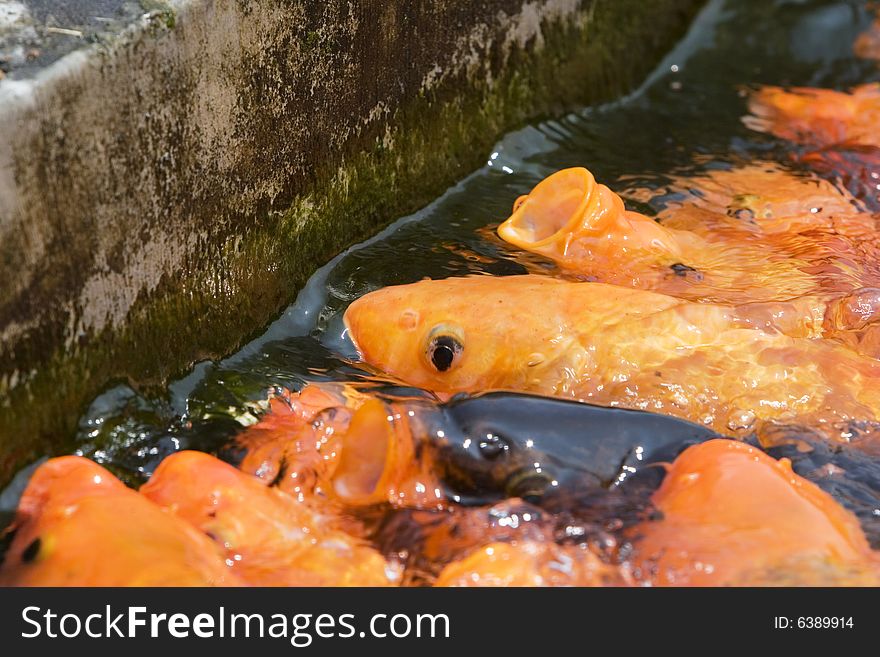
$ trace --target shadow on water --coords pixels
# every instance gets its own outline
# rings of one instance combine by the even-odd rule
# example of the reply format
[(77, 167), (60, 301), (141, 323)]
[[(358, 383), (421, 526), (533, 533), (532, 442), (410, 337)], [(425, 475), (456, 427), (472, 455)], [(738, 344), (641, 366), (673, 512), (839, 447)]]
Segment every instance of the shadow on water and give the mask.
[[(148, 396), (123, 385), (110, 387), (92, 403), (78, 425), (79, 452), (100, 462), (133, 485), (145, 480), (164, 456), (188, 447), (220, 454), (236, 431), (256, 421), (266, 407), (267, 392), (276, 387), (295, 389), (312, 380), (379, 380), (357, 364), (353, 347), (346, 339), (340, 316), (350, 302), (372, 289), (421, 279), (477, 274), (500, 276), (524, 273), (528, 267), (553, 269), (539, 259), (530, 260), (491, 237), (491, 230), (508, 216), (514, 200), (548, 174), (567, 166), (588, 166), (598, 179), (627, 196), (627, 190), (664, 188), (672, 178), (760, 158), (789, 162), (785, 143), (750, 131), (740, 121), (745, 111), (744, 86), (764, 83), (842, 88), (880, 79), (880, 67), (853, 57), (851, 43), (871, 22), (864, 2), (805, 0), (710, 0), (686, 37), (638, 90), (621, 100), (526, 126), (503, 137), (486, 157), (486, 164), (417, 213), (401, 219), (365, 243), (351, 247), (315, 274), (293, 304), (257, 339), (223, 361), (200, 363), (160, 395)], [(858, 513), (875, 546), (880, 545), (880, 465), (877, 460), (825, 448), (793, 459), (797, 472), (812, 479)], [(629, 207), (651, 214), (662, 208), (663, 196), (644, 203), (628, 197)], [(0, 499), (5, 509), (10, 508), (27, 472)], [(836, 465), (848, 476), (828, 479), (829, 464)], [(781, 448), (773, 456), (793, 455)]]

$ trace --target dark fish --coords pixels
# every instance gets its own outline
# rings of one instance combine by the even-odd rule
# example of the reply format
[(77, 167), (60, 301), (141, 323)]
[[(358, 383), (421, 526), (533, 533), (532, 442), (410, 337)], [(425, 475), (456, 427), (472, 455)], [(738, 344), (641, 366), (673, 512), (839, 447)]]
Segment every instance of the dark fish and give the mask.
[(640, 411), (594, 406), (583, 403), (516, 393), (497, 392), (471, 397), (457, 397), (433, 411), (416, 415), (434, 451), (437, 471), (455, 502), (484, 504), (501, 498), (520, 497), (535, 502), (547, 497), (559, 497), (562, 492), (619, 488), (648, 477), (656, 487), (663, 476), (662, 468), (649, 468), (654, 464), (671, 461), (688, 446), (714, 438), (717, 434), (706, 428), (677, 418)]

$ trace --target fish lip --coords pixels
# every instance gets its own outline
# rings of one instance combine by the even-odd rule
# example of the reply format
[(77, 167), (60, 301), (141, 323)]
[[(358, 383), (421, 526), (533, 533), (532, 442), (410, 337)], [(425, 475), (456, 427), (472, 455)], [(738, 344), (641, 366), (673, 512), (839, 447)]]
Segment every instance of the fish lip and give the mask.
[[(357, 420), (368, 433), (363, 436), (358, 436), (351, 425), (343, 440), (342, 455), (330, 478), (330, 485), (333, 495), (352, 505), (361, 506), (382, 501), (384, 490), (383, 484), (395, 469), (399, 450), (400, 430), (396, 424), (384, 419), (393, 413), (392, 406), (379, 398), (370, 398), (366, 403), (356, 410), (352, 417), (352, 426)], [(383, 442), (372, 452), (366, 442), (352, 445), (351, 440), (366, 439), (371, 443), (375, 441), (374, 430)], [(351, 460), (350, 452), (354, 449), (358, 456), (352, 465)], [(363, 446), (369, 453), (360, 451)]]
[(583, 190), (582, 197), (569, 219), (556, 230), (546, 237), (538, 239), (524, 237), (530, 230), (520, 226), (519, 223), (524, 215), (529, 204), (528, 198), (498, 227), (497, 231), (499, 236), (506, 241), (521, 248), (534, 249), (548, 245), (560, 240), (566, 234), (570, 233), (579, 224), (587, 209), (596, 187), (596, 181), (592, 174), (584, 167), (571, 167), (557, 172), (538, 183), (529, 194), (530, 197), (544, 185), (557, 180), (564, 175), (579, 175), (583, 182)]
[(343, 322), (344, 328), (343, 337), (350, 341), (351, 345), (354, 349), (360, 361), (364, 362), (368, 362), (363, 348), (358, 342), (356, 335), (357, 331), (354, 327), (354, 323), (352, 320), (352, 311), (364, 297), (359, 297), (348, 306), (343, 314)]

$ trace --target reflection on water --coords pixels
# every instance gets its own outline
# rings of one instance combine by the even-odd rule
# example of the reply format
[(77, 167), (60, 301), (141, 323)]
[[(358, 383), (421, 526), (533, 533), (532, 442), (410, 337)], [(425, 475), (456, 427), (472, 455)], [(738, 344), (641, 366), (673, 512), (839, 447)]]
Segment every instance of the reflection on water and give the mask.
[[(708, 4), (686, 38), (668, 55), (641, 88), (619, 101), (530, 125), (504, 136), (486, 157), (486, 164), (421, 211), (401, 219), (368, 242), (349, 249), (315, 274), (293, 304), (260, 337), (224, 361), (199, 363), (189, 375), (170, 385), (163, 395), (147, 397), (126, 386), (111, 387), (94, 401), (79, 423), (80, 452), (99, 461), (132, 484), (144, 481), (164, 456), (187, 447), (222, 453), (234, 433), (254, 422), (266, 408), (267, 391), (275, 387), (296, 389), (308, 381), (376, 378), (353, 360), (353, 349), (343, 333), (342, 312), (351, 301), (369, 291), (389, 285), (468, 274), (506, 276), (555, 267), (538, 257), (525, 257), (492, 236), (492, 229), (509, 215), (513, 200), (557, 169), (585, 165), (604, 183), (621, 193), (630, 208), (653, 216), (674, 198), (642, 192), (664, 189), (674, 180), (758, 158), (790, 165), (788, 143), (748, 130), (740, 120), (746, 109), (744, 87), (757, 84), (820, 86), (839, 89), (880, 79), (877, 63), (854, 58), (851, 45), (872, 19), (863, 2), (806, 0), (713, 0)], [(797, 472), (816, 481), (858, 514), (873, 544), (880, 545), (880, 518), (877, 511), (880, 470), (876, 459), (824, 451), (793, 459)], [(844, 482), (828, 479), (829, 463), (850, 473)], [(383, 541), (391, 541), (387, 526), (399, 521), (392, 518), (376, 531)]]

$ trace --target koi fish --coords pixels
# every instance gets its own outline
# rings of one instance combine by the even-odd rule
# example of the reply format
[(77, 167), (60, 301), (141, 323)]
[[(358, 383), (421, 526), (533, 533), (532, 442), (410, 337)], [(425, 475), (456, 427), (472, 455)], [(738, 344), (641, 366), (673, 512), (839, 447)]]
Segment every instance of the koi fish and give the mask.
[(880, 249), (875, 238), (877, 225), (873, 215), (859, 208), (854, 197), (813, 174), (796, 175), (764, 162), (726, 170), (712, 171), (700, 176), (675, 180), (667, 191), (681, 198), (668, 204), (656, 217), (664, 226), (694, 232), (710, 239), (733, 241), (757, 241), (804, 264), (801, 270), (813, 276), (815, 298), (799, 300), (806, 304), (815, 303), (826, 308), (822, 337), (836, 339), (865, 354), (877, 358), (880, 354), (874, 312), (880, 308), (877, 304), (880, 281)]
[(10, 528), (11, 544), (0, 566), (0, 586), (236, 586), (242, 582), (225, 564), (215, 544), (203, 534), (127, 487), (104, 468), (82, 457), (67, 456), (49, 460), (37, 469), (23, 494), (14, 523)]
[(639, 578), (654, 585), (703, 586), (734, 585), (876, 585), (880, 580), (880, 555), (871, 550), (856, 518), (818, 487), (794, 473), (787, 458), (776, 461), (759, 450), (738, 441), (718, 439), (688, 448), (675, 460), (652, 501), (662, 514), (662, 519), (646, 522), (633, 530), (633, 562)]
[(564, 169), (548, 177), (515, 203), (513, 214), (498, 227), (498, 235), (513, 246), (553, 259), (563, 270), (589, 280), (651, 290), (693, 300), (738, 304), (787, 300), (810, 295), (834, 295), (880, 284), (879, 251), (872, 238), (877, 225), (872, 216), (858, 209), (854, 199), (829, 184), (817, 185), (778, 170), (766, 171), (755, 165), (737, 170), (713, 173), (689, 182), (688, 202), (673, 204), (655, 219), (626, 209), (621, 198), (583, 168)]
[[(815, 261), (835, 255), (830, 247), (813, 252), (804, 248), (827, 234), (855, 241), (871, 239), (878, 227), (875, 217), (860, 207), (855, 197), (824, 179), (808, 172), (790, 172), (771, 162), (756, 162), (747, 165), (708, 171), (701, 175), (675, 178), (665, 191), (673, 197), (657, 215), (656, 221), (669, 228), (699, 233), (702, 238), (723, 241), (735, 239), (757, 239), (795, 257)], [(853, 248), (848, 244), (835, 246), (844, 255)], [(653, 197), (657, 193), (643, 192)]]
[(834, 146), (865, 147), (880, 148), (880, 132), (876, 128), (880, 113), (880, 83), (870, 83), (855, 87), (848, 92), (820, 88), (802, 87), (785, 88), (765, 85), (753, 93), (749, 102), (750, 115), (743, 118), (744, 125), (759, 132), (765, 132), (790, 141), (819, 148)]
[(635, 478), (654, 463), (672, 459), (689, 445), (718, 437), (705, 427), (668, 416), (625, 409), (600, 407), (561, 399), (513, 393), (487, 393), (472, 397), (457, 397), (441, 406), (430, 421), (422, 421), (422, 427), (431, 440), (437, 463), (434, 469), (444, 486), (460, 504), (474, 499), (481, 503), (509, 498), (522, 498), (540, 507), (552, 496), (570, 499), (585, 491), (601, 491), (619, 487)]
[(876, 127), (880, 112), (880, 84), (872, 83), (856, 87), (848, 92), (816, 88), (785, 88), (769, 86), (761, 88), (752, 94), (749, 105), (750, 114), (743, 118), (745, 125), (754, 130), (771, 134), (803, 146), (802, 150), (793, 152), (792, 157), (823, 176), (837, 181), (873, 211), (880, 209), (880, 197), (877, 186), (880, 182), (880, 131)]
[(267, 484), (274, 485), (303, 501), (306, 496), (321, 495), (320, 484), (335, 462), (338, 440), (334, 437), (347, 431), (352, 415), (365, 398), (350, 387), (332, 383), (306, 385), (300, 392), (281, 391), (270, 396), (268, 412), (262, 415), (260, 421), (243, 432), (235, 440), (245, 453), (239, 465), (241, 470), (258, 478)]
[(401, 574), (374, 549), (340, 529), (332, 514), (321, 512), (207, 454), (193, 451), (182, 451), (163, 460), (151, 478), (140, 490), (143, 495), (208, 536), (223, 553), (227, 566), (243, 581), (258, 586), (386, 586), (396, 584)]
[(381, 289), (359, 298), (348, 309), (343, 319), (363, 361), (407, 383), (448, 396), (462, 391), (515, 390), (676, 415), (723, 433), (745, 434), (755, 429), (757, 422), (807, 420), (832, 434), (853, 418), (876, 421), (880, 407), (880, 363), (835, 342), (820, 339), (826, 310), (789, 304), (734, 306), (692, 302), (653, 292), (598, 283), (565, 281), (529, 275), (505, 277), (473, 277), (433, 280)]

